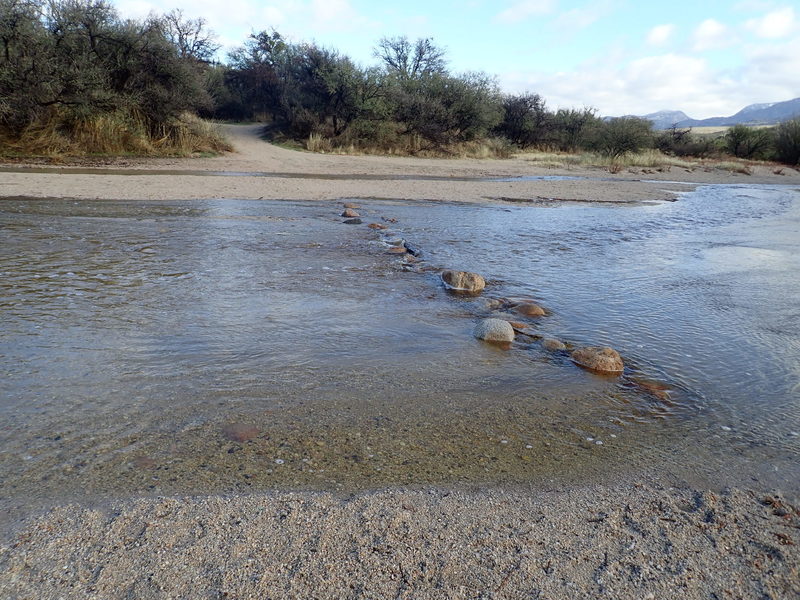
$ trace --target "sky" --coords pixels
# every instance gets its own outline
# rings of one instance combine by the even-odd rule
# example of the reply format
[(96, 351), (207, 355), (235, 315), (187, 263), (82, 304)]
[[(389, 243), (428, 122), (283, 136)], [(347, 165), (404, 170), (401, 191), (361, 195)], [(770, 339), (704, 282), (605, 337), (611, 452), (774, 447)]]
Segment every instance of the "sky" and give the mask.
[(429, 37), (446, 50), (451, 72), (482, 71), (496, 76), (503, 91), (514, 93), (533, 92), (540, 94), (551, 109), (592, 107), (605, 116), (642, 115), (661, 110), (682, 110), (694, 119), (730, 115), (752, 103), (777, 102), (800, 97), (800, 0), (746, 0), (727, 2), (713, 0), (657, 2), (645, 0), (599, 0), (572, 2), (561, 0), (454, 1), (414, 0), (379, 2), (369, 0), (112, 0), (123, 17), (138, 18), (179, 8), (188, 17), (203, 17), (225, 50), (241, 45), (251, 32), (274, 29), (294, 42), (312, 42), (338, 50), (363, 65), (377, 64), (371, 50), (382, 36)]

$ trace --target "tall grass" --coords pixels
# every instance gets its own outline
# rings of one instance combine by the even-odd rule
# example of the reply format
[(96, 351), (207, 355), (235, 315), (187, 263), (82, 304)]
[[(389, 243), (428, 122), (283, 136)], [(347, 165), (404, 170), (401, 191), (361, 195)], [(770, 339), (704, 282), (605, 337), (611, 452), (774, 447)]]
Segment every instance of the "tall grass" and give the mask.
[(216, 126), (188, 113), (159, 125), (148, 127), (144, 119), (135, 113), (120, 111), (81, 118), (69, 117), (58, 111), (52, 111), (45, 117), (29, 125), (18, 136), (0, 135), (0, 156), (8, 158), (24, 156), (56, 160), (67, 157), (106, 155), (111, 156), (187, 156), (199, 153), (217, 153), (233, 150)]

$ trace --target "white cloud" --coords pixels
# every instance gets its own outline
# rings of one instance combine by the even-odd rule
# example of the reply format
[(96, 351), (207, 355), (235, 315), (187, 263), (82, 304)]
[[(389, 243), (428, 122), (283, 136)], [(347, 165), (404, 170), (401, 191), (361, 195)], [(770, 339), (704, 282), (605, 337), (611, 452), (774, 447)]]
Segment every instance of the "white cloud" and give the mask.
[(674, 32), (675, 28), (674, 24), (662, 24), (652, 28), (647, 35), (646, 39), (648, 44), (652, 46), (660, 46), (665, 44), (670, 39)]
[(574, 32), (586, 28), (610, 12), (612, 9), (610, 2), (593, 2), (582, 8), (574, 8), (559, 15), (555, 22), (555, 26), (564, 30)]
[(720, 49), (729, 46), (733, 41), (733, 37), (731, 32), (727, 26), (714, 19), (707, 19), (700, 24), (695, 30), (693, 36), (694, 42), (693, 49), (698, 52), (702, 51)]
[(795, 57), (800, 56), (800, 38), (790, 42), (766, 47), (762, 44), (744, 48), (744, 65), (734, 70), (715, 70), (703, 57), (673, 53), (644, 57), (627, 61), (618, 53), (586, 62), (569, 72), (555, 73), (540, 72), (508, 73), (501, 76), (501, 84), (506, 90), (518, 92), (528, 90), (542, 94), (551, 108), (587, 106), (597, 108), (602, 115), (646, 114), (664, 109), (682, 110), (694, 119), (731, 115), (751, 103), (781, 101), (797, 97), (800, 89), (800, 71), (794, 67)]
[(798, 27), (795, 18), (794, 8), (788, 6), (768, 13), (760, 18), (748, 20), (745, 26), (754, 32), (758, 37), (770, 39), (776, 39), (786, 37), (795, 31)]
[(556, 4), (556, 0), (520, 0), (498, 14), (494, 19), (498, 22), (508, 24), (514, 24), (536, 15), (543, 15), (553, 12)]
[(346, 32), (360, 30), (374, 26), (354, 9), (348, 0), (311, 0), (309, 8), (311, 20), (311, 29), (313, 33)]

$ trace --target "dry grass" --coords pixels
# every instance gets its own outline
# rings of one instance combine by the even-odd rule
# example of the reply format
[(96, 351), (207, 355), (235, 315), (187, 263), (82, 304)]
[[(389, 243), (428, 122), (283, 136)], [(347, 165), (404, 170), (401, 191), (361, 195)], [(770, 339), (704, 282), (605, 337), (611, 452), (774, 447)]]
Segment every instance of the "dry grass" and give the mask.
[(80, 119), (69, 119), (57, 112), (52, 112), (48, 117), (29, 126), (19, 136), (0, 135), (0, 156), (8, 158), (33, 157), (57, 161), (67, 157), (77, 157), (104, 155), (109, 156), (187, 156), (200, 153), (214, 154), (232, 150), (232, 146), (225, 140), (217, 126), (188, 114), (150, 130), (139, 115), (117, 112)]
[(612, 173), (617, 173), (627, 168), (643, 168), (667, 171), (672, 167), (691, 169), (698, 167), (698, 163), (666, 155), (656, 150), (647, 150), (636, 154), (627, 154), (620, 157), (610, 157), (594, 153), (562, 153), (542, 152), (518, 154), (517, 157), (545, 168), (559, 168), (568, 169), (572, 167), (578, 167), (589, 168), (593, 167), (605, 169)]
[(308, 151), (344, 155), (412, 156), (436, 158), (461, 158), (496, 159), (508, 158), (512, 156), (511, 146), (502, 139), (490, 138), (442, 146), (430, 146), (420, 136), (414, 135), (400, 137), (393, 143), (381, 146), (355, 143), (339, 143), (321, 135), (311, 133), (302, 146)]

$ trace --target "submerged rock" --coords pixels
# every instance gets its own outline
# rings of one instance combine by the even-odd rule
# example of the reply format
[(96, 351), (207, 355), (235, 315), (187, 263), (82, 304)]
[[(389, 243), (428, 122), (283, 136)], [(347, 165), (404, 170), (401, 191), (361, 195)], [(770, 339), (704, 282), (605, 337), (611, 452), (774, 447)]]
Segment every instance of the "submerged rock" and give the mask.
[(222, 432), (224, 437), (232, 441), (241, 442), (247, 441), (259, 435), (260, 431), (258, 428), (253, 425), (241, 423), (232, 423), (222, 427)]
[(371, 229), (378, 230), (383, 230), (387, 229), (387, 226), (377, 223), (371, 223), (367, 226)]
[(360, 215), (357, 211), (348, 208), (344, 210), (341, 214), (342, 217), (351, 218), (355, 218), (360, 216)]
[(509, 322), (499, 319), (490, 318), (480, 321), (476, 326), (473, 333), (475, 337), (484, 341), (506, 343), (513, 341), (515, 335), (513, 327)]
[(619, 373), (623, 371), (624, 365), (622, 358), (616, 351), (609, 347), (581, 347), (572, 352), (571, 359), (577, 364), (582, 367), (592, 370), (605, 373)]
[(352, 203), (344, 203), (343, 206), (346, 209), (356, 209), (360, 208), (360, 206), (356, 204)]
[(441, 274), (441, 278), (444, 284), (449, 290), (457, 292), (463, 292), (475, 294), (479, 293), (484, 289), (486, 284), (484, 278), (478, 274), (469, 272), (445, 270)]
[(562, 342), (554, 338), (544, 338), (541, 343), (542, 347), (546, 350), (550, 352), (554, 352), (563, 351), (567, 349), (566, 345)]
[(358, 218), (352, 218), (344, 221), (343, 222), (344, 224), (355, 225), (362, 224), (362, 220)]
[(663, 382), (640, 378), (631, 378), (630, 380), (633, 385), (642, 391), (650, 394), (661, 400), (668, 400), (670, 397), (670, 386)]
[(523, 301), (513, 306), (512, 310), (518, 314), (529, 317), (536, 317), (543, 316), (547, 313), (541, 306), (531, 301)]

